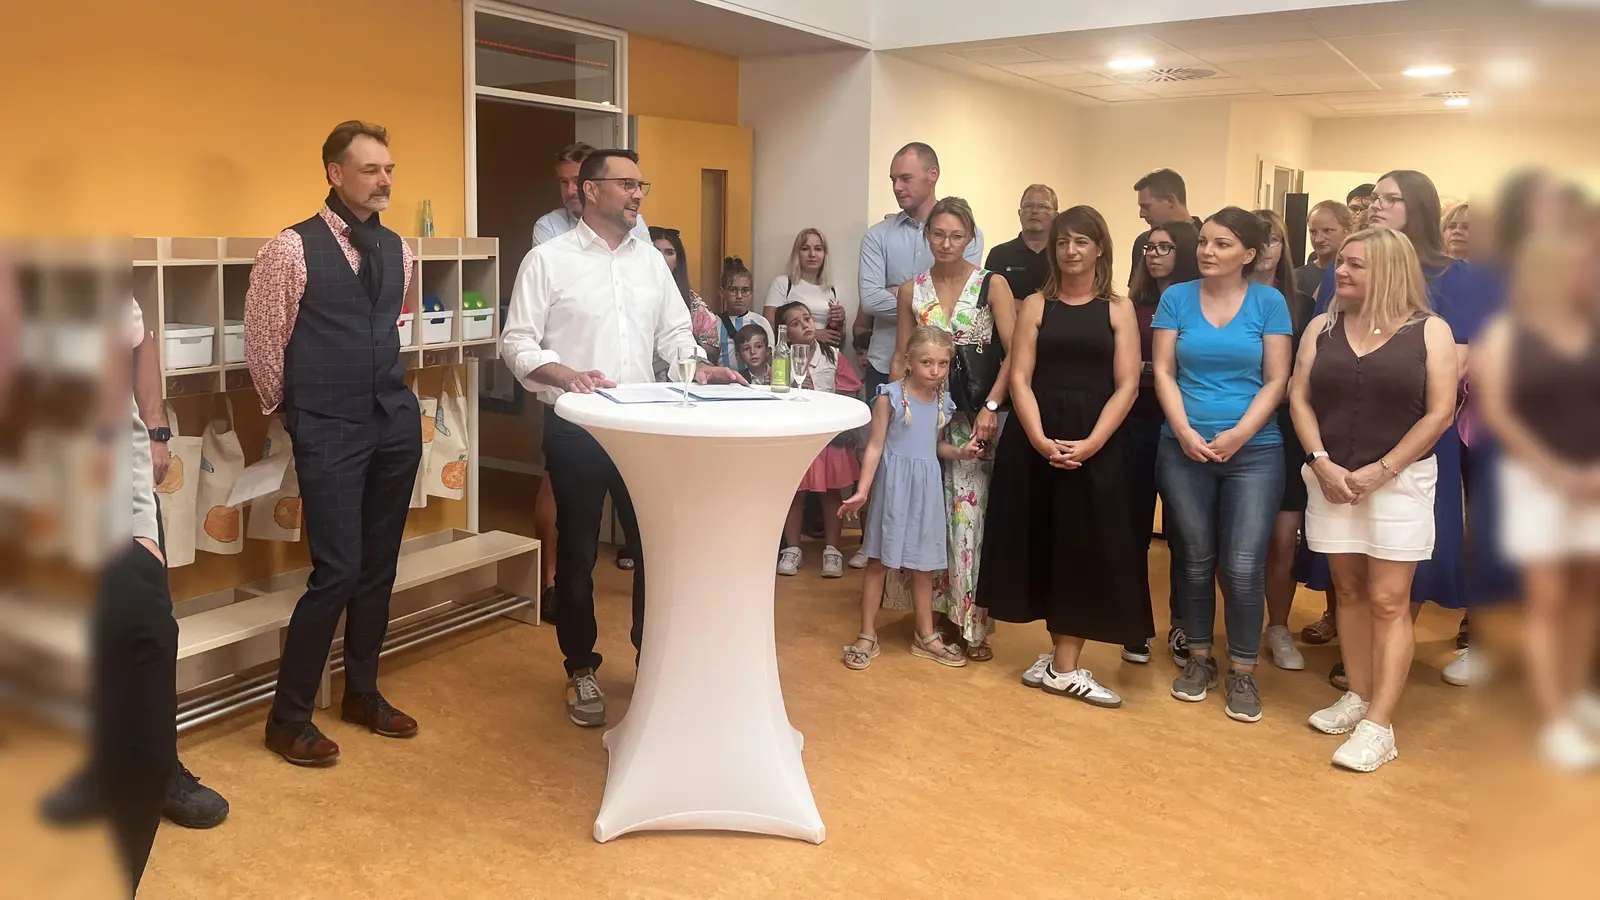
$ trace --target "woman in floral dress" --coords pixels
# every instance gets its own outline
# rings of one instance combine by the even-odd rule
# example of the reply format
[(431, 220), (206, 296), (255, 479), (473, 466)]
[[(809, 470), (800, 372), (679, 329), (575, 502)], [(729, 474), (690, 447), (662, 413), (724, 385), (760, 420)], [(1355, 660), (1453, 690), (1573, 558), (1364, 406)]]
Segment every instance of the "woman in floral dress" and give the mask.
[[(913, 329), (923, 324), (948, 330), (957, 345), (989, 344), (997, 338), (1008, 340), (1017, 315), (1015, 301), (1004, 278), (968, 263), (962, 255), (977, 231), (970, 206), (960, 198), (946, 197), (934, 206), (924, 230), (935, 261), (933, 266), (899, 289), (899, 338), (891, 375), (897, 380), (904, 375), (903, 348)], [(989, 403), (975, 414), (960, 410), (953, 415), (944, 439), (959, 447), (976, 441), (984, 451), (978, 459), (946, 461), (943, 481), (949, 510), (948, 570), (934, 580), (934, 610), (946, 617), (974, 662), (993, 658), (987, 639), (994, 629), (985, 610), (974, 603), (980, 565), (985, 509), (999, 423), (998, 408), (1007, 401), (1007, 363), (988, 397)]]

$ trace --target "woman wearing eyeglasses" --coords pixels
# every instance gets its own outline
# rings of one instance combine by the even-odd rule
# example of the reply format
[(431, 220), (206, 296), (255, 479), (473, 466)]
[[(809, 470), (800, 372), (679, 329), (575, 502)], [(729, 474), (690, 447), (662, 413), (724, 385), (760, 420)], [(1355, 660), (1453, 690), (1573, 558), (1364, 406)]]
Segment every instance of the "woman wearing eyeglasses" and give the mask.
[[(1468, 265), (1447, 255), (1443, 236), (1441, 200), (1434, 184), (1425, 174), (1411, 170), (1394, 170), (1379, 179), (1368, 214), (1368, 227), (1399, 232), (1409, 239), (1425, 276), (1429, 306), (1450, 326), (1457, 345), (1458, 367), (1465, 373), (1468, 341), (1482, 315), (1480, 295)], [(1435, 538), (1431, 559), (1421, 562), (1411, 583), (1412, 617), (1416, 617), (1423, 603), (1431, 601), (1446, 609), (1464, 610), (1469, 602), (1464, 548), (1465, 536), (1461, 438), (1453, 421), (1432, 450), (1438, 459), (1438, 486), (1434, 496)], [(1325, 557), (1315, 556), (1305, 584), (1312, 590), (1327, 591), (1331, 583)], [(1471, 681), (1470, 659), (1462, 655), (1441, 673), (1447, 683), (1463, 685)], [(1316, 314), (1325, 313), (1335, 293), (1334, 269), (1330, 267), (1318, 292)], [(1341, 691), (1349, 688), (1342, 663), (1329, 674), (1330, 681)]]
[[(1288, 397), (1278, 407), (1277, 418), (1283, 441), (1285, 464), (1285, 486), (1268, 551), (1266, 588), (1268, 624), (1265, 641), (1277, 668), (1295, 671), (1304, 669), (1306, 660), (1295, 645), (1287, 622), (1298, 585), (1295, 578), (1294, 564), (1307, 497), (1307, 489), (1299, 472), (1304, 453), (1293, 426)], [(1255, 211), (1270, 230), (1266, 247), (1252, 279), (1278, 289), (1287, 301), (1293, 328), (1292, 339), (1296, 347), (1312, 316), (1314, 300), (1298, 291), (1292, 262), (1289, 257), (1287, 225), (1281, 216), (1269, 208)], [(1295, 364), (1291, 359), (1291, 380)]]
[[(1016, 322), (1018, 307), (1003, 276), (966, 262), (965, 251), (978, 234), (971, 208), (965, 200), (947, 196), (933, 205), (924, 232), (935, 264), (900, 287), (898, 294), (898, 337), (890, 375), (898, 381), (907, 372), (904, 349), (916, 326), (933, 326), (949, 331), (957, 348), (980, 346), (987, 352), (1003, 353)], [(982, 452), (978, 458), (947, 461), (944, 468), (949, 532), (948, 571), (934, 578), (934, 609), (945, 616), (952, 627), (945, 633), (966, 645), (966, 658), (979, 663), (994, 658), (987, 641), (994, 628), (985, 610), (976, 605), (976, 583), (980, 568), (984, 519), (999, 423), (998, 410), (1008, 399), (1009, 363), (1004, 361), (985, 401), (977, 410), (970, 409), (969, 398), (957, 396), (958, 411), (952, 416), (945, 439), (959, 448), (974, 443)]]
[[(1130, 293), (1140, 334), (1142, 367), (1140, 391), (1126, 420), (1129, 437), (1131, 493), (1134, 502), (1132, 519), (1137, 546), (1149, 551), (1157, 496), (1156, 461), (1164, 416), (1154, 387), (1151, 322), (1164, 291), (1172, 285), (1200, 280), (1197, 256), (1199, 230), (1189, 221), (1177, 221), (1153, 229), (1131, 280)], [(1183, 624), (1176, 568), (1169, 554), (1169, 630), (1166, 643), (1175, 665), (1182, 667), (1189, 657)], [(1147, 643), (1123, 647), (1122, 658), (1130, 663), (1148, 663), (1151, 653)], [(1145, 603), (1150, 603), (1147, 578), (1144, 587)]]

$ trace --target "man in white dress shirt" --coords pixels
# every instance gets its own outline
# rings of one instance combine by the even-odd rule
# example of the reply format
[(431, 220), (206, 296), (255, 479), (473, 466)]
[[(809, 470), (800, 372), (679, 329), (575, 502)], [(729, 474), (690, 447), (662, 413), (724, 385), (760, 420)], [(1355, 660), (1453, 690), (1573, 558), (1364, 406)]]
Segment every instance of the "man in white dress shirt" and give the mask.
[[(561, 150), (557, 155), (555, 171), (562, 198), (563, 206), (548, 213), (537, 220), (534, 227), (532, 243), (537, 246), (574, 229), (582, 219), (583, 201), (579, 185), (579, 174), (581, 165), (585, 158), (596, 150), (591, 146), (582, 142), (569, 145)], [(650, 243), (648, 228), (642, 216), (637, 216), (633, 231), (643, 242)]]
[[(692, 333), (689, 312), (660, 253), (636, 232), (639, 202), (650, 191), (631, 150), (601, 150), (586, 155), (577, 180), (583, 209), (581, 221), (570, 231), (535, 246), (524, 259), (518, 273), (500, 343), (502, 358), (524, 386), (552, 405), (565, 392), (587, 393), (620, 384), (654, 381), (653, 357), (673, 360), (686, 353), (703, 358)], [(593, 602), (593, 578), (604, 499), (609, 492), (630, 546), (639, 547), (637, 524), (627, 488), (606, 452), (587, 432), (546, 409), (543, 446), (557, 509), (555, 625), (568, 676), (566, 701), (570, 720), (582, 727), (605, 725), (605, 700), (595, 675), (603, 657), (594, 651), (597, 633)], [(637, 652), (642, 639), (645, 559), (639, 557), (634, 570), (632, 640)], [(700, 382), (743, 382), (731, 369), (702, 366), (696, 376)]]

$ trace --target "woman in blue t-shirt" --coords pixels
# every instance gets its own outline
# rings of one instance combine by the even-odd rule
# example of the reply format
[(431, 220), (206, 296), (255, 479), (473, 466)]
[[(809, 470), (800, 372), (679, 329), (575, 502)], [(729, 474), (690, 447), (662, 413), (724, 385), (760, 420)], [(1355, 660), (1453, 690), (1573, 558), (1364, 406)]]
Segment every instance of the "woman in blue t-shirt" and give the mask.
[(1230, 668), (1226, 681), (1226, 715), (1239, 721), (1258, 722), (1263, 710), (1253, 674), (1258, 660), (1265, 603), (1265, 568), (1269, 539), (1284, 487), (1284, 463), (1276, 412), (1284, 396), (1290, 371), (1292, 322), (1284, 295), (1249, 278), (1269, 239), (1267, 227), (1254, 213), (1230, 206), (1208, 218), (1201, 231), (1198, 252), (1201, 280), (1168, 287), (1152, 320), (1155, 387), (1166, 419), (1157, 458), (1157, 477), (1164, 503), (1162, 525), (1178, 564), (1183, 595), (1172, 599), (1182, 610), (1191, 656), (1171, 690), (1176, 699), (1199, 703), (1219, 681), (1219, 667), (1211, 652), (1215, 620), (1215, 581), (1222, 583)]

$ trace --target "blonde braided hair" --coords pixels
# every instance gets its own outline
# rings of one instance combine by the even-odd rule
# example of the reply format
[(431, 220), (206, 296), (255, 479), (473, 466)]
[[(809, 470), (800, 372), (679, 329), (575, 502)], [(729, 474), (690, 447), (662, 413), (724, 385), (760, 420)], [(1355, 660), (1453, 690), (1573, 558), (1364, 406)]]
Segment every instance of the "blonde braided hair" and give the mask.
[[(910, 361), (915, 351), (924, 346), (930, 345), (944, 349), (953, 357), (955, 348), (951, 335), (941, 328), (924, 325), (915, 328), (907, 343), (904, 353), (905, 367), (901, 380), (902, 386), (901, 402), (903, 414), (903, 423), (907, 425), (911, 424), (911, 417), (907, 387), (912, 371)], [(947, 390), (947, 379), (940, 381), (935, 391), (935, 402), (937, 413), (937, 425), (942, 430), (947, 423), (945, 408), (945, 398)]]

